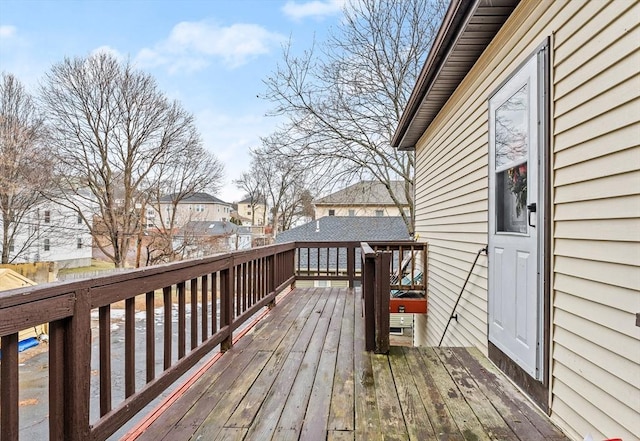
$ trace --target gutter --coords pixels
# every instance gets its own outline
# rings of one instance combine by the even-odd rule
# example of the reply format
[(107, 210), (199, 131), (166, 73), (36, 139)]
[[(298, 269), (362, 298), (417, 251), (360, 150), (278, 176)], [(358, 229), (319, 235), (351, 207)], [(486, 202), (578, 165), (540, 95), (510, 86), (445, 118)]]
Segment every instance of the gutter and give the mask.
[(403, 113), (391, 141), (391, 146), (404, 150), (414, 150), (416, 146), (407, 146), (401, 147), (409, 128), (412, 124), (422, 103), (430, 90), (436, 78), (463, 29), (462, 24), (467, 22), (469, 17), (477, 7), (479, 0), (452, 0), (432, 47)]

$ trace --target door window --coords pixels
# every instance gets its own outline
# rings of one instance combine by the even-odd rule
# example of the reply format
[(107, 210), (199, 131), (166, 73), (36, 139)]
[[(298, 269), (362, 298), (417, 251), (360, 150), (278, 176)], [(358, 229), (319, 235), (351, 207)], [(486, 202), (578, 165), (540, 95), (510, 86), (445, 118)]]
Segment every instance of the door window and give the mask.
[(529, 99), (528, 84), (526, 84), (496, 108), (494, 120), (495, 147), (496, 219), (496, 232), (519, 233), (527, 233), (526, 209), (527, 201), (527, 179), (529, 144)]

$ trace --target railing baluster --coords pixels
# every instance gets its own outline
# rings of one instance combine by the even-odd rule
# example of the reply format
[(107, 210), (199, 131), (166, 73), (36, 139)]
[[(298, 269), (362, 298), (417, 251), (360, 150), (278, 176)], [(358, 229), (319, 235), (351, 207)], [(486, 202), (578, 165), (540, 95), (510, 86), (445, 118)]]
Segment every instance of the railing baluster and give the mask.
[(221, 311), (220, 318), (220, 328), (228, 327), (228, 332), (227, 337), (221, 342), (221, 351), (227, 351), (233, 346), (231, 326), (233, 321), (233, 302), (234, 294), (233, 290), (234, 268), (233, 262), (228, 268), (220, 272), (220, 307)]
[(211, 308), (212, 312), (211, 323), (211, 333), (214, 334), (218, 331), (217, 323), (218, 307), (218, 295), (219, 289), (218, 291), (217, 273), (213, 273), (211, 276)]
[(103, 416), (111, 410), (112, 406), (112, 393), (111, 386), (112, 382), (111, 361), (111, 329), (110, 304), (99, 308), (99, 355), (100, 411), (100, 415)]
[(135, 391), (135, 297), (125, 299), (125, 339), (124, 343), (125, 347), (125, 398), (131, 396)]
[(149, 383), (155, 378), (155, 291), (146, 292), (146, 382)]
[(355, 246), (350, 246), (346, 249), (347, 251), (347, 272), (349, 287), (352, 288), (355, 286), (355, 275), (356, 271), (355, 264), (356, 266), (355, 253)]
[[(64, 441), (65, 431), (65, 404), (63, 399), (64, 395), (65, 357), (65, 323), (66, 319), (54, 321), (49, 324), (49, 397), (58, 397), (60, 399), (50, 400), (49, 405), (49, 437), (50, 441)], [(2, 425), (4, 429), (4, 421)]]
[(2, 355), (2, 363), (0, 363), (0, 400), (2, 411), (0, 414), (0, 421), (2, 428), (0, 432), (0, 440), (5, 441), (17, 441), (19, 436), (19, 406), (18, 402), (19, 398), (18, 353), (18, 332), (1, 337)]
[(164, 322), (163, 331), (163, 340), (164, 344), (163, 357), (163, 367), (165, 371), (171, 367), (172, 349), (172, 286), (163, 287), (163, 305), (164, 313), (163, 318)]
[(186, 285), (183, 281), (177, 284), (178, 298), (178, 359), (182, 359), (186, 353), (186, 302), (185, 295)]
[(191, 342), (190, 349), (192, 350), (196, 348), (198, 344), (198, 282), (198, 278), (191, 279), (190, 292), (191, 312), (190, 316), (191, 332)]
[(206, 274), (201, 277), (201, 341), (203, 342), (207, 340), (208, 336), (208, 321), (209, 323), (208, 314), (208, 277)]
[(242, 295), (241, 288), (241, 279), (240, 281), (241, 273), (241, 265), (234, 266), (234, 271), (235, 279), (233, 276), (231, 279), (232, 287), (235, 280), (235, 298), (236, 316), (240, 315), (242, 311), (242, 307), (241, 296)]
[(249, 298), (248, 287), (247, 278), (248, 280), (248, 262), (241, 265), (241, 272), (242, 292), (243, 304), (242, 313), (248, 309), (250, 300)]

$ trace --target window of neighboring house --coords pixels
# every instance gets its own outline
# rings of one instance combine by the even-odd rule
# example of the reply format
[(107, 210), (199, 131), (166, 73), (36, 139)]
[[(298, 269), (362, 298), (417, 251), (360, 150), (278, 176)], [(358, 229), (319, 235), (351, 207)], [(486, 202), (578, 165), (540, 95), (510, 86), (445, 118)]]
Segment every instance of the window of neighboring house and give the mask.
[(82, 215), (79, 213), (78, 212), (77, 219), (77, 224), (82, 224)]
[(82, 238), (77, 238), (77, 249), (82, 249)]
[(147, 211), (147, 217), (154, 217), (154, 209), (150, 208), (148, 208)]
[(384, 210), (375, 210), (375, 216), (380, 217), (384, 216)]
[(50, 223), (50, 219), (51, 217), (50, 212), (49, 210), (45, 210), (44, 213), (44, 222), (46, 223)]
[(329, 212), (329, 216), (335, 216), (335, 211), (334, 209), (330, 209)]
[(50, 251), (50, 240), (48, 239), (44, 239), (44, 251)]
[(252, 214), (250, 209), (249, 211), (248, 209), (247, 214), (250, 215)]
[(14, 252), (15, 250), (15, 246), (14, 241), (12, 238), (9, 243), (9, 252)]
[(348, 215), (351, 217), (355, 216), (355, 210), (353, 209), (349, 209), (348, 211)]

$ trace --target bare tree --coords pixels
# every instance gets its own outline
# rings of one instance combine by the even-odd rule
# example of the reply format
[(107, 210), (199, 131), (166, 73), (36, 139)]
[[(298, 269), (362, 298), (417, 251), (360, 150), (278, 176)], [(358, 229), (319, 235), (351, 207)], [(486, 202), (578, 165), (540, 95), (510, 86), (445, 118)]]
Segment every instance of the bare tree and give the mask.
[(318, 192), (324, 181), (320, 175), (312, 174), (304, 165), (273, 153), (274, 148), (280, 141), (272, 136), (271, 138), (263, 140), (263, 148), (252, 151), (252, 163), (251, 174), (256, 176), (262, 187), (262, 192), (265, 196), (267, 204), (271, 210), (271, 223), (274, 233), (291, 228), (292, 224), (301, 216), (308, 214), (308, 200), (312, 199), (311, 195)]
[[(177, 227), (187, 222), (190, 219), (178, 219), (178, 205), (186, 198), (200, 192), (209, 191), (215, 193), (219, 188), (224, 172), (222, 163), (198, 142), (192, 142), (185, 145), (182, 149), (171, 152), (170, 156), (158, 166), (156, 184), (151, 190), (148, 205), (152, 210), (154, 222), (153, 227), (147, 230), (146, 234), (153, 237), (147, 246), (148, 254), (153, 255), (152, 262), (157, 263), (175, 260), (181, 254), (180, 250), (175, 250), (173, 244)], [(142, 237), (139, 237), (138, 244), (137, 261), (139, 262)]]
[[(136, 70), (128, 63), (122, 63), (112, 55), (102, 53), (91, 56), (67, 59), (53, 67), (46, 76), (41, 92), (42, 102), (51, 123), (55, 154), (61, 165), (58, 175), (61, 187), (69, 196), (64, 203), (74, 206), (79, 196), (96, 203), (97, 209), (95, 226), (92, 231), (95, 245), (118, 267), (123, 267), (142, 226), (143, 215), (142, 211), (149, 200), (151, 189), (158, 187), (165, 176), (163, 168), (176, 161), (183, 149), (201, 142), (195, 127), (192, 115), (185, 111), (178, 102), (168, 100), (151, 76)], [(84, 196), (83, 189), (88, 189), (88, 194)]]
[[(261, 204), (265, 204), (264, 187), (257, 174), (252, 171), (243, 173), (240, 178), (233, 181), (237, 188), (244, 191), (248, 200), (251, 211), (251, 224), (255, 225), (256, 208)], [(262, 213), (263, 217), (262, 222), (263, 226), (266, 222), (266, 209)]]
[[(318, 49), (313, 47), (300, 56), (293, 56), (290, 46), (284, 48), (282, 64), (265, 81), (267, 89), (264, 97), (276, 104), (272, 114), (286, 116), (289, 122), (279, 129), (279, 136), (290, 138), (289, 142), (282, 144), (279, 154), (305, 163), (307, 167), (331, 171), (337, 179), (372, 178), (386, 184), (391, 197), (398, 207), (409, 229), (413, 232), (413, 186), (414, 158), (412, 153), (400, 152), (390, 147), (390, 142), (445, 10), (445, 0), (393, 0), (382, 2), (375, 0), (353, 0), (345, 6), (343, 19), (329, 39)], [(393, 180), (404, 180), (403, 195), (394, 194)], [(409, 202), (410, 212), (407, 216), (402, 209), (405, 200)]]
[(50, 170), (53, 163), (48, 152), (44, 149), (45, 129), (42, 116), (32, 98), (26, 91), (21, 83), (12, 74), (2, 73), (0, 80), (0, 216), (2, 221), (1, 240), (1, 263), (9, 263), (17, 259), (28, 260), (28, 255), (46, 226), (39, 223), (38, 206), (45, 201), (43, 193), (50, 189)]

